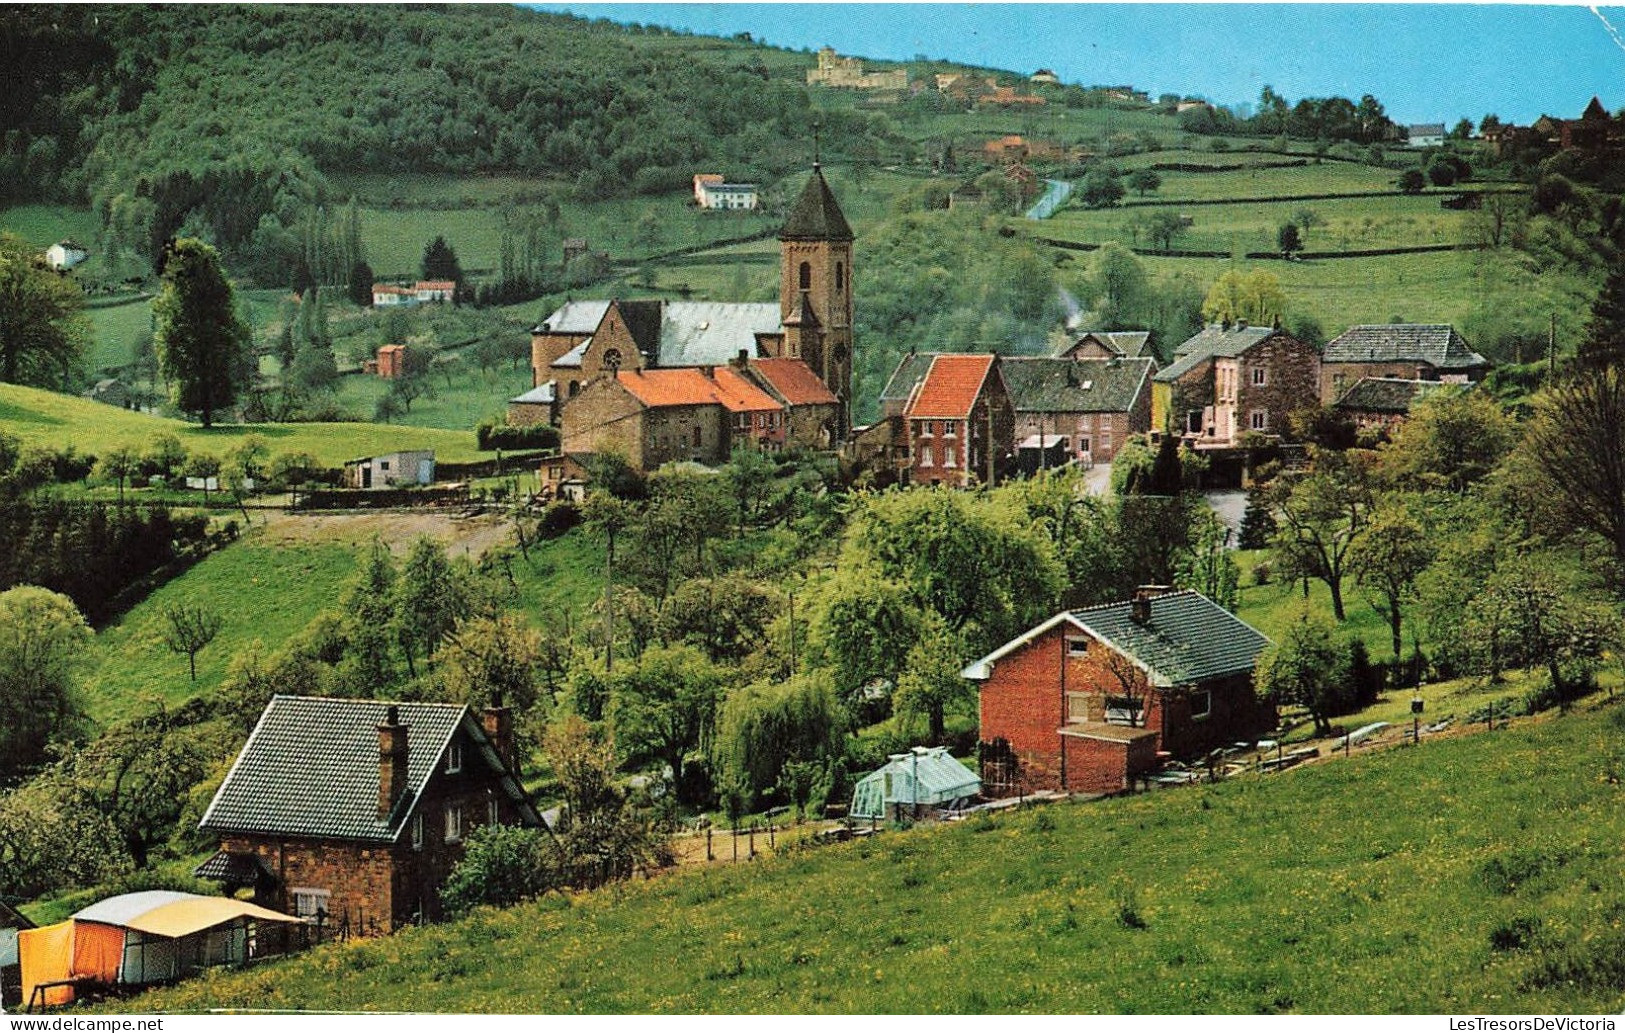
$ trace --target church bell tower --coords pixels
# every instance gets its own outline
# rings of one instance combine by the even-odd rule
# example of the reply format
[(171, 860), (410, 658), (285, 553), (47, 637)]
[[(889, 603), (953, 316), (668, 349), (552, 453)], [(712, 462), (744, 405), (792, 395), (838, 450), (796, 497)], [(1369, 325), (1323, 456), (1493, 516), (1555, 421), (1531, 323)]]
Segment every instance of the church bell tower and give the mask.
[(843, 442), (850, 432), (850, 415), (853, 341), (852, 262), (853, 233), (821, 171), (820, 164), (815, 161), (812, 174), (781, 230), (781, 318), (785, 331), (785, 354), (800, 358), (818, 375), (839, 401), (835, 440)]

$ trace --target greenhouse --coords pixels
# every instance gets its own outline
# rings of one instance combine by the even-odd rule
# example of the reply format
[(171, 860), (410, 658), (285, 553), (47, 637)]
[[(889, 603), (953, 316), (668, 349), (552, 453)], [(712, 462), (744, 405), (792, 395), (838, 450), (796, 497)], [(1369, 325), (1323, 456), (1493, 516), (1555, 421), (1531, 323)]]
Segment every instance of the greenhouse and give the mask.
[(976, 774), (948, 754), (946, 747), (916, 747), (909, 753), (892, 755), (886, 765), (863, 778), (856, 786), (849, 814), (851, 818), (874, 820), (920, 816), (923, 808), (939, 809), (976, 796), (980, 790), (980, 780)]

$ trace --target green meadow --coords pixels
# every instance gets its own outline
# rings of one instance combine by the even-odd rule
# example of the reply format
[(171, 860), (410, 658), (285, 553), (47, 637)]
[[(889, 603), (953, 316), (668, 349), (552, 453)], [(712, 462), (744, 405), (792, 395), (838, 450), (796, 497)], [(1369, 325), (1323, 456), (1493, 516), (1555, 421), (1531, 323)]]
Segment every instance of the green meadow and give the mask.
[(333, 946), (244, 972), (223, 971), (117, 1005), (133, 1012), (277, 1009), (327, 1011), (851, 1013), (1612, 1013), (1625, 1006), (1625, 858), (1625, 714), (1606, 704), (1574, 715), (1330, 760), (1286, 773), (1091, 803), (1059, 804), (944, 826), (885, 832), (877, 840), (794, 851), (757, 862), (675, 874), (585, 895), (563, 896), (381, 939)]

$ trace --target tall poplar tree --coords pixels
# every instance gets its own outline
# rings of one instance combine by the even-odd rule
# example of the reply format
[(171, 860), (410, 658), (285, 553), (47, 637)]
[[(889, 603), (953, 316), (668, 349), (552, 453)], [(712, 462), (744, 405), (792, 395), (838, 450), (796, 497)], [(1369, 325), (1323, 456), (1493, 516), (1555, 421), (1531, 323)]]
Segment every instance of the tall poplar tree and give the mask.
[(155, 347), (160, 374), (169, 385), (172, 402), (184, 411), (198, 413), (204, 427), (211, 427), (215, 411), (232, 406), (243, 377), (251, 331), (237, 315), (233, 284), (226, 277), (214, 248), (195, 238), (181, 238), (166, 248), (161, 291), (153, 306), (156, 320)]

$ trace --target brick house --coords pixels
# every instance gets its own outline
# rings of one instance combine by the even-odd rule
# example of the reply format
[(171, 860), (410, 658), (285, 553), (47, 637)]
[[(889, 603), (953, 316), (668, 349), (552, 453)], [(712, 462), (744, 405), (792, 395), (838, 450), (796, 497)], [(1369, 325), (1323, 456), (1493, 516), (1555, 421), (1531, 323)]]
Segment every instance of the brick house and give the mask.
[(407, 923), (442, 918), (439, 888), (462, 854), (464, 837), (475, 827), (493, 822), (541, 828), (542, 821), (519, 781), (513, 748), (511, 712), (498, 706), (476, 717), (465, 705), (314, 698), (277, 695), (271, 700), (200, 822), (200, 829), (219, 834), (221, 850), (198, 867), (196, 875), (237, 888), (254, 888), (256, 904), (308, 918), (349, 925), (353, 932), (390, 931)]
[(1365, 377), (1464, 383), (1480, 381), (1490, 368), (1489, 360), (1472, 350), (1460, 334), (1449, 324), (1380, 324), (1353, 326), (1326, 344), (1321, 357), (1320, 399), (1326, 406), (1336, 403), (1356, 382)]
[(675, 460), (714, 464), (726, 461), (735, 443), (746, 442), (768, 451), (781, 449), (787, 439), (783, 407), (738, 370), (726, 366), (701, 369), (635, 369), (592, 379), (574, 400), (564, 407), (561, 417), (561, 450), (568, 453), (615, 452), (637, 469), (648, 471)]
[(1014, 411), (1014, 440), (1010, 446), (1016, 450), (1024, 472), (1030, 472), (1027, 442), (1037, 437), (1041, 446), (1058, 438), (1064, 439), (1067, 458), (1085, 462), (1111, 462), (1117, 449), (1130, 434), (1145, 433), (1151, 426), (1151, 377), (1156, 368), (1152, 358), (1073, 358), (1003, 357), (999, 365)]
[(1032, 791), (1043, 789), (1098, 793), (1120, 792), (1157, 768), (1160, 756), (1192, 760), (1221, 745), (1252, 740), (1276, 727), (1274, 706), (1256, 699), (1252, 681), (1256, 659), (1268, 643), (1263, 635), (1197, 592), (1145, 588), (1132, 600), (1060, 613), (963, 669), (963, 677), (979, 683), (980, 737), (984, 744), (984, 783)]
[(1339, 397), (1332, 406), (1335, 411), (1349, 418), (1357, 431), (1372, 429), (1390, 432), (1407, 419), (1412, 408), (1424, 398), (1443, 392), (1471, 390), (1469, 385), (1448, 384), (1437, 381), (1368, 377), (1359, 380)]
[(407, 346), (402, 344), (387, 344), (379, 347), (376, 353), (375, 374), (383, 379), (397, 379), (406, 373)]
[(1242, 435), (1251, 433), (1278, 437), (1287, 434), (1290, 413), (1319, 406), (1320, 353), (1278, 327), (1255, 327), (1243, 322), (1209, 325), (1175, 349), (1173, 363), (1153, 375), (1153, 427), (1183, 437), (1198, 447), (1234, 447)]
[(999, 481), (1009, 467), (1014, 415), (999, 367), (999, 357), (991, 354), (941, 354), (934, 356), (927, 371), (913, 391), (901, 418), (908, 445), (908, 465), (905, 478), (909, 483), (963, 487)]

